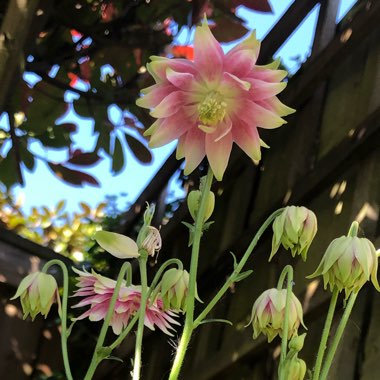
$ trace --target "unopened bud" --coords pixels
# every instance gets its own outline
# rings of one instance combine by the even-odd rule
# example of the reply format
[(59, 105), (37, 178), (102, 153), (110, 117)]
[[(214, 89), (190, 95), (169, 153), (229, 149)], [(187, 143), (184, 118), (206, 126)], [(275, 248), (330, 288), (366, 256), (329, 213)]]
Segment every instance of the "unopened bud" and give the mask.
[[(190, 214), (195, 222), (196, 218), (200, 206), (201, 196), (202, 194), (200, 190), (192, 190), (188, 195), (187, 202)], [(208, 220), (211, 216), (213, 212), (215, 204), (215, 197), (214, 193), (210, 191), (208, 194), (206, 201), (205, 214), (204, 218), (204, 222)]]

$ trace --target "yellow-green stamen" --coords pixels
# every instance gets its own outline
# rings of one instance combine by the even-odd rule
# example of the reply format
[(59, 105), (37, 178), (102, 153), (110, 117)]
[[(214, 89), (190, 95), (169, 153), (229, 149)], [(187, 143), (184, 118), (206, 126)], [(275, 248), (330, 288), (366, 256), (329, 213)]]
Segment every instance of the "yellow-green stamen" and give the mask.
[(215, 125), (224, 119), (226, 113), (226, 109), (227, 105), (220, 93), (215, 91), (211, 91), (213, 92), (208, 93), (204, 99), (202, 103), (200, 103), (198, 107), (199, 117), (199, 121), (205, 126), (213, 126)]

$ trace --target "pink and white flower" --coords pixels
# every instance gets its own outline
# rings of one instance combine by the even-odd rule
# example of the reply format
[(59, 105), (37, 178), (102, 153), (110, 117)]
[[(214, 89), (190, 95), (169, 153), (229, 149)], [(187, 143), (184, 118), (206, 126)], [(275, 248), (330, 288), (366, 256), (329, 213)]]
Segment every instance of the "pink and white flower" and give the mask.
[(286, 82), (281, 82), (288, 73), (283, 70), (278, 70), (279, 62), (264, 66), (256, 65), (260, 44), (254, 33), (244, 41), (225, 54), (220, 45), (212, 34), (205, 19), (202, 25), (196, 28), (194, 40), (194, 61), (153, 56), (146, 67), (157, 83), (142, 90), (143, 97), (137, 100), (137, 105), (151, 110), (151, 115), (157, 119), (145, 134), (150, 136), (150, 147), (158, 147), (178, 139), (177, 158), (186, 158), (185, 174), (191, 173), (199, 164), (206, 155), (216, 178), (221, 181), (226, 168), (232, 147), (234, 141), (254, 162), (261, 160), (261, 146), (267, 145), (260, 139), (257, 128), (274, 129), (287, 122), (281, 118), (295, 111), (280, 102), (276, 95), (286, 87)]
[[(74, 308), (89, 306), (91, 307), (76, 319), (78, 320), (88, 318), (92, 321), (99, 321), (105, 318), (117, 282), (92, 271), (91, 273), (72, 268), (79, 276), (77, 285), (78, 289), (73, 296), (84, 297)], [(130, 319), (140, 309), (141, 293), (141, 286), (127, 286), (124, 281), (121, 286), (114, 310), (110, 325), (117, 336), (127, 326)], [(170, 310), (164, 310), (163, 302), (161, 298), (156, 298), (153, 303), (147, 305), (144, 325), (154, 331), (156, 326), (165, 333), (171, 336), (174, 335), (168, 330), (173, 330), (173, 325), (180, 325), (177, 321), (172, 318), (177, 315)]]

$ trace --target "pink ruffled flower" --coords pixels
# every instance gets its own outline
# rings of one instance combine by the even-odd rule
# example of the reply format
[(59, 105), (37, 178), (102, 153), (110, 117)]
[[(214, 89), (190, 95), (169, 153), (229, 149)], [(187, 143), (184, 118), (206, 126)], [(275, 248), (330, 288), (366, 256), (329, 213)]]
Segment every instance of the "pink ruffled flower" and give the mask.
[(199, 164), (206, 155), (216, 178), (221, 180), (227, 166), (232, 146), (234, 141), (253, 161), (261, 160), (261, 146), (267, 146), (259, 137), (257, 128), (274, 129), (287, 122), (281, 118), (295, 111), (281, 103), (276, 96), (286, 87), (286, 82), (281, 82), (286, 76), (288, 72), (278, 69), (279, 61), (266, 66), (257, 66), (256, 62), (259, 52), (260, 44), (254, 33), (244, 41), (225, 54), (220, 45), (213, 36), (205, 19), (202, 25), (196, 28), (194, 40), (194, 61), (153, 56), (146, 67), (157, 83), (141, 91), (144, 96), (137, 100), (137, 105), (152, 110), (150, 114), (158, 120), (144, 133), (150, 137), (150, 147), (158, 147), (178, 139), (177, 158), (186, 158), (185, 174), (191, 173)]
[[(88, 317), (90, 321), (99, 321), (105, 318), (117, 282), (94, 272), (81, 271), (74, 268), (73, 269), (79, 276), (77, 285), (78, 289), (73, 296), (84, 297), (79, 303), (73, 306), (74, 308), (90, 306), (88, 310), (79, 316), (77, 320), (84, 319)], [(118, 336), (127, 325), (130, 319), (140, 308), (141, 290), (141, 286), (128, 286), (123, 282), (119, 292), (114, 311), (110, 324), (115, 334)], [(154, 331), (156, 326), (165, 333), (170, 336), (174, 335), (168, 330), (173, 330), (173, 324), (180, 325), (173, 317), (177, 315), (169, 310), (164, 310), (162, 299), (158, 298), (150, 305), (147, 304), (144, 325)]]

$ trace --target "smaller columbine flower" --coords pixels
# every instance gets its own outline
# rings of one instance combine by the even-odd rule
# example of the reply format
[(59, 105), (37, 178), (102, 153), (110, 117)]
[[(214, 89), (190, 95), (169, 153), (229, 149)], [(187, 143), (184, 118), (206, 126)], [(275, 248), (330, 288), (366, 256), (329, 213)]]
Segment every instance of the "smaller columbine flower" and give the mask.
[[(200, 205), (201, 196), (202, 194), (200, 190), (193, 190), (188, 194), (187, 201), (189, 211), (194, 221), (196, 220), (196, 218)], [(210, 191), (207, 198), (205, 211), (204, 222), (208, 220), (211, 216), (213, 212), (215, 204), (215, 197), (214, 193)]]
[(330, 243), (316, 271), (307, 278), (312, 278), (322, 274), (325, 289), (328, 283), (332, 292), (335, 287), (340, 291), (345, 290), (346, 300), (352, 292), (358, 292), (363, 285), (370, 279), (377, 290), (380, 291), (380, 288), (377, 279), (377, 275), (378, 261), (376, 251), (373, 245), (368, 239), (348, 236), (341, 236)]
[(37, 272), (30, 274), (23, 279), (20, 284), (15, 295), (10, 299), (12, 300), (20, 297), (20, 299), (24, 315), (24, 320), (30, 313), (32, 320), (40, 313), (46, 318), (50, 310), (51, 306), (55, 301), (60, 302), (57, 283), (55, 279), (52, 275), (40, 272)]
[(141, 245), (141, 248), (147, 251), (148, 255), (153, 256), (160, 251), (160, 250), (162, 246), (162, 241), (160, 233), (158, 229), (154, 227), (151, 226), (147, 226), (146, 235)]
[(123, 259), (135, 258), (139, 256), (138, 247), (135, 241), (128, 237), (117, 233), (105, 231), (99, 231), (95, 233), (94, 237), (98, 244), (105, 250), (114, 256), (118, 258)]
[[(253, 326), (253, 338), (255, 339), (262, 333), (267, 336), (269, 343), (278, 335), (282, 338), (283, 325), (285, 313), (286, 299), (286, 289), (277, 290), (276, 287), (263, 292), (255, 302), (252, 309), (251, 319)], [(298, 333), (297, 332), (299, 325), (301, 324), (305, 327), (303, 323), (303, 313), (301, 303), (292, 292), (290, 302), (288, 326), (288, 340)]]
[(292, 206), (288, 206), (284, 210), (275, 220), (273, 224), (273, 230), (272, 249), (269, 261), (271, 260), (278, 250), (281, 244), (283, 245), (285, 249), (290, 249), (293, 257), (297, 254), (300, 254), (303, 260), (306, 261), (308, 250), (317, 232), (317, 220), (315, 214), (310, 210), (304, 207)]
[(182, 270), (173, 268), (165, 272), (159, 284), (157, 289), (159, 293), (162, 298), (163, 304), (165, 309), (171, 309), (175, 311), (182, 312), (186, 312), (186, 301), (188, 290), (189, 278), (189, 274), (186, 270)]
[[(93, 271), (91, 273), (73, 268), (74, 272), (79, 275), (77, 285), (78, 289), (73, 296), (84, 298), (73, 308), (88, 306), (91, 307), (75, 319), (79, 320), (87, 318), (91, 321), (99, 321), (104, 319), (108, 311), (112, 296), (116, 285), (116, 281), (100, 275)], [(141, 286), (127, 286), (124, 280), (121, 285), (110, 324), (114, 333), (118, 335), (125, 329), (129, 322), (130, 318), (139, 311), (141, 302)], [(162, 298), (158, 297), (152, 302), (147, 302), (144, 324), (153, 331), (155, 326), (168, 335), (174, 335), (169, 331), (174, 329), (172, 325), (180, 324), (172, 318), (177, 315), (171, 310), (164, 310)]]

